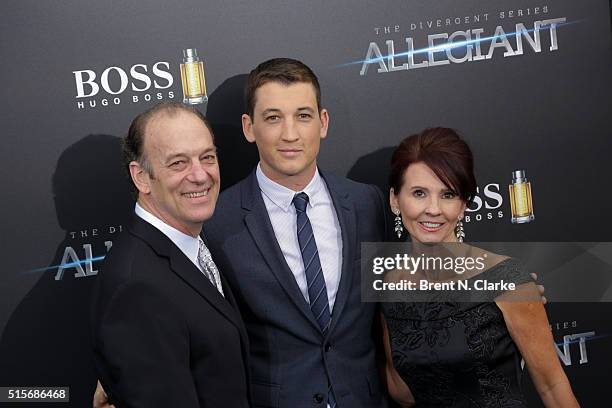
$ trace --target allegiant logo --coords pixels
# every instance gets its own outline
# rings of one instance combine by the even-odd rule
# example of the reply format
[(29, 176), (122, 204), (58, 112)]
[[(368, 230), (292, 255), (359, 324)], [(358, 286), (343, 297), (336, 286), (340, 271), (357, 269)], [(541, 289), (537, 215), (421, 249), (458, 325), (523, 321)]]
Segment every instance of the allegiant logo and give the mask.
[(174, 90), (163, 91), (172, 87), (175, 81), (170, 71), (170, 62), (160, 61), (150, 66), (141, 63), (133, 65), (127, 69), (117, 66), (111, 66), (97, 72), (91, 69), (77, 70), (73, 71), (75, 82), (77, 109), (94, 108), (100, 106), (119, 105), (122, 101), (123, 93), (130, 92), (129, 99), (132, 103), (144, 101), (174, 99)]

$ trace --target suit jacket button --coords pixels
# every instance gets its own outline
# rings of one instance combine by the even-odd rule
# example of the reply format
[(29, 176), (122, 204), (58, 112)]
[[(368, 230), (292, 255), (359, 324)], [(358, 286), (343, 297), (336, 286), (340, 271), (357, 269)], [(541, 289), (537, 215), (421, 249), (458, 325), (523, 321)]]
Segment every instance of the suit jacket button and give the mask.
[(329, 352), (330, 351), (332, 346), (330, 345), (332, 344), (327, 343), (324, 348), (325, 352)]
[(316, 393), (318, 394), (314, 394), (313, 397), (314, 401), (318, 404), (322, 403), (324, 400), (324, 395), (320, 393)]

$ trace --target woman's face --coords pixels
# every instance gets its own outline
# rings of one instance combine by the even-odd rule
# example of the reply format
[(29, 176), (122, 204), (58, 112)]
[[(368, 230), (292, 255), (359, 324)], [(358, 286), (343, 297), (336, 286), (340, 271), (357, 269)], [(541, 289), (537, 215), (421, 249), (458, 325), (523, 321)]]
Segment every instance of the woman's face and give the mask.
[(424, 243), (456, 242), (455, 228), (458, 221), (463, 215), (466, 205), (464, 201), (444, 184), (436, 175), (431, 168), (422, 162), (412, 163), (405, 171), (401, 187), (397, 195), (393, 188), (390, 191), (390, 203), (393, 211), (399, 209), (402, 218), (403, 224), (413, 241)]

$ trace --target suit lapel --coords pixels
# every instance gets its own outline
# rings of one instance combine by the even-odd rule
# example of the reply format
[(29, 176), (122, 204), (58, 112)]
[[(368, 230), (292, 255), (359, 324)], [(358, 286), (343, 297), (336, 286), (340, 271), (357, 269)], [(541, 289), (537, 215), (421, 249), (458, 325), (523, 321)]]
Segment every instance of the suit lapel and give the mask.
[(354, 270), (353, 260), (355, 256), (354, 251), (358, 249), (356, 239), (356, 220), (353, 205), (348, 194), (337, 181), (335, 177), (324, 172), (320, 171), (329, 191), (338, 219), (341, 231), (342, 241), (342, 264), (341, 275), (338, 289), (331, 318), (331, 324), (328, 335), (332, 332), (337, 323), (348, 298), (352, 285)]
[(247, 384), (250, 388), (250, 366), (249, 359), (250, 361), (249, 343), (246, 328), (240, 316), (239, 309), (232, 291), (228, 283), (223, 274), (223, 271), (220, 271), (220, 276), (222, 285), (226, 300), (228, 301), (233, 309), (237, 313), (237, 318), (236, 322), (238, 327), (241, 340), (242, 353), (247, 381)]
[(149, 244), (158, 255), (169, 259), (171, 270), (183, 280), (197, 292), (221, 314), (225, 317), (239, 329), (241, 329), (237, 313), (230, 304), (217, 290), (207, 278), (202, 273), (184, 254), (171, 240), (160, 231), (150, 224), (135, 215), (131, 228), (131, 232)]
[[(248, 339), (246, 329), (242, 320), (239, 315), (239, 309), (232, 291), (230, 286), (224, 275), (222, 270), (220, 270), (220, 276), (222, 285), (226, 300), (231, 306), (238, 316), (238, 320), (237, 321), (240, 334), (245, 347), (248, 347)], [(205, 238), (204, 238), (206, 244)]]
[(281, 249), (278, 243), (266, 208), (260, 190), (255, 173), (256, 172), (252, 172), (248, 179), (241, 186), (241, 193), (242, 207), (246, 212), (244, 220), (248, 230), (253, 240), (269, 267), (281, 286), (295, 305), (304, 315), (307, 320), (319, 331), (319, 327), (305, 299), (301, 292), (292, 272), (287, 264)]

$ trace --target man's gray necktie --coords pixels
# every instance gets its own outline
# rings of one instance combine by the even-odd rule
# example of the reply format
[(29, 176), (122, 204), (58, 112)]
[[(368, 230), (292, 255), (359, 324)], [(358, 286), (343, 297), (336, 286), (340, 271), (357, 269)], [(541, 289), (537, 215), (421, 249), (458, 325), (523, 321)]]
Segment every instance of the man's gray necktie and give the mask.
[(198, 261), (204, 273), (208, 278), (213, 286), (219, 291), (222, 296), (224, 296), (219, 272), (217, 268), (212, 259), (210, 252), (206, 246), (201, 238), (198, 238), (199, 244)]

